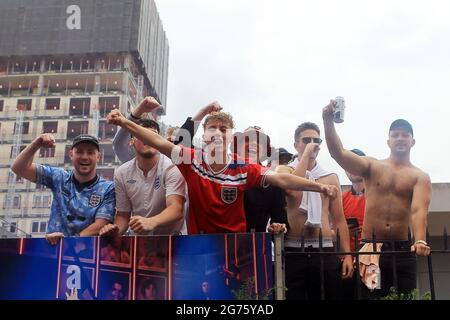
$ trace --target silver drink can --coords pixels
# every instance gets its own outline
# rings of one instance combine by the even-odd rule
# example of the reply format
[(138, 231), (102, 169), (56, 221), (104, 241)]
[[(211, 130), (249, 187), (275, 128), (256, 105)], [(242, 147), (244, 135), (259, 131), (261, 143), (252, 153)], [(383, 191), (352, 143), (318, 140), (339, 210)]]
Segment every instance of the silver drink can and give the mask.
[(334, 122), (339, 123), (340, 123), (344, 122), (345, 106), (345, 101), (343, 97), (339, 96), (335, 98), (336, 104), (334, 114)]

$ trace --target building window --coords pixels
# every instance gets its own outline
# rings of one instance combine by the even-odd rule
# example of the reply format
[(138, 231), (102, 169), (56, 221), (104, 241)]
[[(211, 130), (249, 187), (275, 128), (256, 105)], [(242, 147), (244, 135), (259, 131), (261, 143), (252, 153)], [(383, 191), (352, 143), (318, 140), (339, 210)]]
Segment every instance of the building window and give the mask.
[(4, 108), (4, 100), (0, 100), (0, 112), (2, 112)]
[(104, 165), (109, 165), (115, 162), (115, 154), (113, 150), (112, 144), (102, 144), (101, 146), (100, 144), (101, 159), (100, 163)]
[(14, 195), (10, 201), (8, 201), (8, 195), (5, 195), (3, 209), (20, 209), (21, 201), (21, 195)]
[(14, 154), (14, 146), (11, 146), (10, 159), (11, 159), (15, 158), (18, 154), (24, 150), (26, 146), (25, 145), (21, 145), (23, 146), (20, 146), (19, 152), (16, 154)]
[(32, 225), (32, 233), (38, 233), (39, 227), (39, 222), (33, 222)]
[(41, 233), (45, 233), (47, 230), (47, 222), (42, 222), (40, 223), (39, 232)]
[(58, 98), (48, 98), (50, 99), (46, 99), (46, 110), (59, 110), (60, 108), (60, 99)]
[(47, 228), (47, 223), (45, 222), (34, 221), (33, 223), (32, 221), (32, 233), (45, 233)]
[(10, 233), (14, 233), (16, 232), (17, 224), (16, 222), (12, 222), (11, 224), (10, 222)]
[(72, 116), (89, 116), (90, 112), (90, 98), (74, 98), (70, 100), (70, 106), (69, 115)]
[(109, 124), (104, 120), (101, 120), (99, 124), (99, 138), (102, 140), (109, 139), (113, 139), (117, 131), (117, 126)]
[(49, 208), (51, 203), (51, 195), (34, 195), (33, 198), (33, 208)]
[(67, 132), (67, 138), (68, 140), (72, 140), (77, 136), (81, 134), (87, 134), (88, 132), (89, 121), (73, 121), (68, 123)]
[(43, 158), (51, 158), (55, 157), (55, 147), (51, 148), (41, 148), (40, 151), (40, 157)]
[(28, 111), (30, 111), (32, 106), (32, 99), (20, 99), (22, 100), (18, 100), (17, 105), (17, 110)]
[(106, 117), (112, 110), (120, 108), (119, 107), (120, 101), (120, 97), (103, 97), (99, 98), (99, 105), (100, 117)]
[[(29, 134), (29, 127), (30, 123), (28, 122), (23, 122), (22, 125), (22, 132), (20, 133), (25, 134)], [(17, 123), (14, 123), (14, 133), (16, 133), (17, 127)]]
[(21, 177), (17, 175), (10, 171), (9, 173), (8, 171), (8, 183), (10, 183), (14, 181), (17, 183), (24, 183), (24, 179)]
[(43, 122), (43, 128), (42, 133), (47, 133), (52, 134), (57, 133), (58, 127), (58, 122), (56, 121), (53, 121), (49, 122)]

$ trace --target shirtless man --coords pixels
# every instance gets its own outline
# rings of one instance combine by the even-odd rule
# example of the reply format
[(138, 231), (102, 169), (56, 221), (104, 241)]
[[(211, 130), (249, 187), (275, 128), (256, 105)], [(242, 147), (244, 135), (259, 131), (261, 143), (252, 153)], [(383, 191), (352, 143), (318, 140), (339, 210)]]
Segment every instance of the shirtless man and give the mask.
[[(323, 238), (322, 246), (324, 251), (335, 251), (333, 241), (334, 234), (331, 227), (331, 222), (339, 230), (340, 240), (340, 250), (350, 252), (348, 227), (343, 213), (341, 193), (339, 180), (336, 174), (327, 171), (320, 167), (316, 160), (320, 149), (321, 140), (319, 127), (315, 123), (307, 122), (302, 124), (296, 129), (294, 137), (295, 141), (294, 146), (298, 153), (298, 158), (287, 166), (281, 166), (277, 168), (277, 172), (284, 172), (311, 179), (321, 183), (333, 185), (338, 189), (338, 197), (333, 199), (319, 197), (307, 192), (300, 192), (288, 191), (287, 201), (288, 217), (290, 229), (286, 236), (285, 245), (285, 251), (294, 253), (286, 256), (286, 273), (287, 299), (309, 300), (321, 298), (320, 271), (320, 259), (317, 254), (308, 256), (296, 254), (294, 252), (301, 250), (301, 236), (303, 235), (305, 239), (304, 245), (307, 252), (319, 252), (319, 234), (321, 229)], [(347, 255), (341, 258), (336, 255), (328, 255), (322, 257), (324, 264), (324, 299), (339, 299), (341, 295), (342, 284), (341, 279), (351, 279), (353, 271), (352, 255)]]
[[(427, 213), (431, 197), (431, 184), (429, 176), (410, 163), (410, 150), (415, 144), (412, 127), (406, 120), (400, 119), (393, 122), (389, 130), (389, 138), (387, 142), (390, 152), (390, 157), (381, 161), (371, 157), (361, 157), (343, 148), (342, 143), (335, 130), (333, 116), (336, 101), (332, 100), (323, 110), (323, 116), (327, 146), (331, 155), (343, 169), (364, 178), (366, 197), (365, 217), (362, 232), (362, 241), (369, 242), (374, 232), (377, 242), (383, 243), (382, 250), (389, 251), (393, 250), (410, 251), (410, 255), (397, 255), (396, 259), (397, 281), (397, 288), (399, 292), (408, 293), (416, 287), (416, 260), (413, 252), (419, 256), (429, 256), (430, 248), (426, 242)], [(392, 271), (393, 262), (391, 256), (381, 255), (380, 259), (381, 279), (381, 290), (375, 290), (375, 295), (385, 296), (393, 284)], [(411, 225), (415, 241), (411, 246), (408, 240), (408, 229)], [(394, 240), (394, 248), (391, 247), (390, 240)]]

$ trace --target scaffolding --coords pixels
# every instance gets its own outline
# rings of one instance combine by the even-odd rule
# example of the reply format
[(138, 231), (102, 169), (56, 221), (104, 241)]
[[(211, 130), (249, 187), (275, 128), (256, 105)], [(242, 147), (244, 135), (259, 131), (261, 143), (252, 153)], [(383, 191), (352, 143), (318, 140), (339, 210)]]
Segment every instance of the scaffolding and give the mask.
[(100, 108), (102, 107), (98, 103), (94, 105), (93, 112), (93, 122), (95, 126), (94, 130), (95, 134), (96, 137), (100, 137)]
[[(21, 150), (24, 116), (24, 111), (26, 110), (26, 106), (22, 105), (18, 105), (17, 110), (13, 140), (12, 153), (11, 158), (16, 159), (19, 154)], [(11, 172), (8, 176), (8, 190), (5, 201), (5, 220), (8, 224), (12, 225), (13, 222), (11, 218), (12, 214), (12, 210), (15, 209), (14, 202), (15, 197), (16, 199), (16, 183), (17, 177), (15, 173)]]
[(138, 75), (137, 92), (137, 101), (138, 103), (143, 100), (144, 96), (143, 98), (144, 79), (143, 75)]

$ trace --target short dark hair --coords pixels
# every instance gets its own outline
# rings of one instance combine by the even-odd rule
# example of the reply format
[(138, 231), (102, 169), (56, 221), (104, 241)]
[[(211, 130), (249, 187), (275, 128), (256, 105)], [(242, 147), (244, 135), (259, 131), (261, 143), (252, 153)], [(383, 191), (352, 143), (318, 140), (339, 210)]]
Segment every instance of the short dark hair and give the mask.
[(149, 128), (154, 129), (158, 132), (159, 135), (160, 131), (160, 127), (159, 124), (155, 121), (150, 119), (140, 119), (137, 123), (141, 126), (145, 128)]
[(408, 132), (411, 133), (412, 136), (414, 136), (412, 125), (407, 121), (403, 119), (398, 119), (393, 122), (392, 123), (389, 129), (389, 133), (390, 132), (395, 129), (400, 129), (398, 128), (404, 129)]
[(306, 130), (313, 130), (317, 132), (320, 136), (320, 131), (319, 127), (315, 123), (309, 122), (305, 122), (301, 124), (300, 124), (295, 131), (294, 138), (295, 141), (298, 141), (298, 139), (301, 133)]

